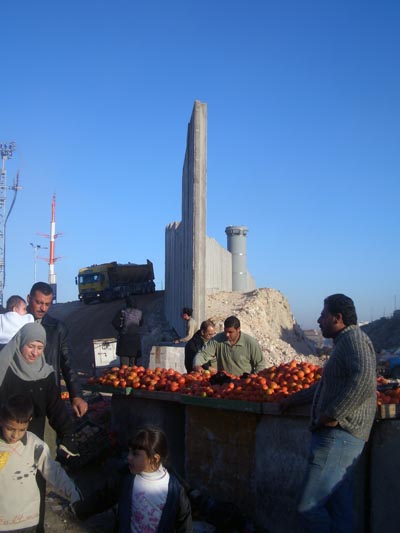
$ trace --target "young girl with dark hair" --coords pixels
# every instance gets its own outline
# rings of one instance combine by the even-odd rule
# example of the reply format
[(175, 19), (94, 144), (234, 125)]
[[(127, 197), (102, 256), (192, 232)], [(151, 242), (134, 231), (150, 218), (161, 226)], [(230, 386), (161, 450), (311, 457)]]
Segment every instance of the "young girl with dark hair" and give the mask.
[(167, 440), (164, 432), (157, 428), (143, 428), (128, 442), (129, 449), (128, 458), (129, 473), (116, 486), (109, 483), (100, 491), (90, 495), (87, 500), (77, 504), (74, 509), (80, 519), (102, 511), (118, 502), (118, 515), (119, 525), (118, 530), (122, 533), (189, 533), (193, 532), (190, 502), (184, 488), (174, 474), (170, 473), (165, 467), (168, 451)]

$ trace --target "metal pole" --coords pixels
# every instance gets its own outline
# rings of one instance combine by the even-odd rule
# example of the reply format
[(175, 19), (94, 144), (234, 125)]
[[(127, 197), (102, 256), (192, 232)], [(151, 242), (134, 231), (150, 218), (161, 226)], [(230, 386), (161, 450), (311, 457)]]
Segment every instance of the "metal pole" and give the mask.
[(33, 247), (34, 253), (34, 283), (36, 283), (37, 279), (37, 260), (38, 258), (37, 253), (38, 249), (49, 249), (46, 247), (42, 246), (38, 244), (35, 244), (31, 242), (32, 243), (28, 243)]
[(6, 193), (7, 189), (6, 178), (6, 160), (12, 158), (13, 151), (15, 150), (15, 141), (10, 143), (0, 143), (0, 152), (2, 160), (2, 166), (0, 178), (0, 304), (2, 307), (3, 303), (5, 276), (5, 224), (6, 218), (5, 214), (6, 202)]

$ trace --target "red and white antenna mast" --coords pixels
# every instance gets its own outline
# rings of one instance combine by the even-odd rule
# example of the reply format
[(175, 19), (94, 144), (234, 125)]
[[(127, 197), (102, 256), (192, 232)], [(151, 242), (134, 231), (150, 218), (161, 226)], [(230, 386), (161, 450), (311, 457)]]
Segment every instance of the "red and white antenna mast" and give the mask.
[(50, 243), (49, 262), (49, 266), (48, 283), (51, 285), (56, 285), (56, 276), (54, 267), (55, 261), (55, 254), (54, 256), (55, 248), (55, 240), (56, 236), (55, 231), (55, 215), (56, 197), (54, 193), (52, 200), (52, 210), (50, 230)]
[(57, 286), (55, 270), (54, 266), (56, 261), (62, 257), (55, 257), (55, 239), (59, 236), (63, 234), (61, 233), (56, 234), (55, 229), (55, 214), (56, 200), (56, 196), (57, 195), (53, 194), (52, 203), (52, 210), (50, 228), (50, 234), (39, 234), (45, 237), (50, 239), (49, 264), (48, 282), (53, 290), (54, 300), (55, 303), (57, 299)]

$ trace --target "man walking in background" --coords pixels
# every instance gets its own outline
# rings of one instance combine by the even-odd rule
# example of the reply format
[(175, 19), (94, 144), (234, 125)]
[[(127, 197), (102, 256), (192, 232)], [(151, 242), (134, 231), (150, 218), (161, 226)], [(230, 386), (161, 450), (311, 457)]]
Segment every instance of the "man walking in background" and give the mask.
[(332, 531), (349, 532), (353, 531), (353, 486), (354, 470), (370, 434), (376, 410), (376, 360), (374, 348), (368, 336), (358, 327), (355, 307), (352, 299), (342, 294), (334, 294), (325, 299), (324, 306), (318, 321), (323, 337), (333, 339), (334, 348), (324, 368), (321, 380), (316, 384), (285, 399), (281, 405), (282, 411), (293, 405), (303, 404), (312, 401), (311, 426), (312, 438), (307, 472), (298, 509), (304, 519), (307, 532), (323, 533)]

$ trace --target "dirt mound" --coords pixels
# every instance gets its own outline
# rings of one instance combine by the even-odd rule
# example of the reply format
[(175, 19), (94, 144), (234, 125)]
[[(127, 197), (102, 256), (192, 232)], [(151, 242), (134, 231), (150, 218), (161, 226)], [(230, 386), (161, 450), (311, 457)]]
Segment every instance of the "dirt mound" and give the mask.
[(288, 301), (281, 292), (270, 288), (261, 288), (248, 293), (234, 292), (222, 292), (208, 295), (206, 313), (215, 323), (218, 331), (223, 331), (223, 322), (227, 316), (234, 315), (238, 317), (241, 323), (241, 330), (255, 337), (259, 342), (265, 357), (267, 367), (294, 359), (299, 360), (310, 360), (310, 356), (315, 356), (316, 348), (314, 344), (307, 339), (303, 331), (296, 322), (291, 312)]

